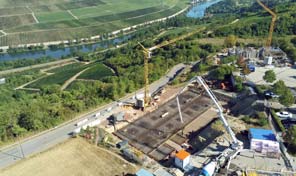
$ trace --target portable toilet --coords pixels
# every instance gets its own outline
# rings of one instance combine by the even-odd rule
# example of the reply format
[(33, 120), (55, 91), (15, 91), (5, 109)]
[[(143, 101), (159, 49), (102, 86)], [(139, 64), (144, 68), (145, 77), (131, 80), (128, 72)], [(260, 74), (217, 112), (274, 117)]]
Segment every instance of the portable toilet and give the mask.
[(187, 166), (189, 165), (190, 161), (190, 154), (183, 149), (181, 149), (175, 156), (175, 164), (178, 168), (183, 169)]

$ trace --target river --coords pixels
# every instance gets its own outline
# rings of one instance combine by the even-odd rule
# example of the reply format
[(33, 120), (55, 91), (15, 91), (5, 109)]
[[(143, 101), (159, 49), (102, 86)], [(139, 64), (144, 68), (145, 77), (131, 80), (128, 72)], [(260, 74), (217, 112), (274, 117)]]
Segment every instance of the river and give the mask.
[[(38, 51), (31, 51), (15, 53), (11, 54), (7, 53), (3, 54), (0, 54), (0, 62), (3, 61), (15, 60), (24, 59), (36, 59), (44, 57), (58, 58), (65, 57), (69, 56), (71, 53), (76, 52), (84, 52), (82, 53), (92, 52), (98, 49), (104, 49), (108, 48), (110, 44), (114, 45), (118, 45), (123, 43), (132, 38), (133, 34), (129, 34), (129, 35), (124, 36), (113, 39), (107, 41), (89, 44), (83, 44), (83, 45), (67, 47), (53, 50), (48, 48), (49, 49)], [(189, 17), (197, 18), (201, 18), (204, 16), (206, 8), (212, 5), (221, 1), (222, 0), (210, 0), (212, 1), (207, 1), (195, 4), (187, 13), (186, 16)]]
[(128, 35), (112, 39), (109, 40), (96, 43), (79, 45), (77, 46), (72, 46), (63, 48), (55, 49), (51, 49), (49, 48), (45, 50), (35, 51), (31, 51), (15, 53), (10, 53), (0, 54), (0, 62), (3, 61), (15, 60), (24, 59), (36, 59), (44, 57), (59, 58), (69, 56), (71, 53), (76, 52), (80, 52), (84, 53), (96, 51), (98, 49), (104, 49), (109, 48), (110, 44), (115, 45), (119, 45), (132, 38), (132, 34), (131, 34), (129, 35)]
[(186, 15), (188, 17), (196, 18), (200, 18), (204, 17), (206, 8), (210, 7), (210, 6), (219, 2), (223, 0), (210, 0), (212, 1), (207, 1), (195, 4), (188, 12)]

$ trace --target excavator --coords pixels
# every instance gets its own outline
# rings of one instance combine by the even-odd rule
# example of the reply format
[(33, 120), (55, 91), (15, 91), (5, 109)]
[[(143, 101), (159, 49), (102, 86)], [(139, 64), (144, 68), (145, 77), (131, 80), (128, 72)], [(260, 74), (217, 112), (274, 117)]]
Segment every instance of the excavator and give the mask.
[(185, 91), (188, 86), (189, 85), (195, 82), (202, 86), (214, 103), (217, 109), (218, 116), (219, 118), (222, 122), (224, 127), (231, 138), (232, 141), (230, 146), (223, 151), (215, 158), (204, 167), (202, 169), (200, 176), (212, 176), (218, 171), (220, 167), (225, 165), (228, 170), (231, 160), (237, 156), (239, 152), (243, 149), (243, 143), (236, 138), (235, 134), (232, 130), (223, 114), (223, 109), (219, 103), (219, 101), (201, 76), (196, 76), (191, 79), (183, 89), (178, 93), (176, 98), (177, 100), (177, 104), (181, 121), (182, 123), (183, 121), (182, 114), (179, 102), (179, 98), (178, 98), (181, 93)]

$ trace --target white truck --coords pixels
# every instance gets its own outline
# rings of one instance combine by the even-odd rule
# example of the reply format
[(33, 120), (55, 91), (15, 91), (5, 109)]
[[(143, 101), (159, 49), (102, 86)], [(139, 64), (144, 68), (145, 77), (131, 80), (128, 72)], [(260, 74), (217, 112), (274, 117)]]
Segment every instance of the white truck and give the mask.
[(76, 126), (80, 126), (84, 124), (88, 121), (87, 117), (86, 119), (84, 119), (80, 121), (75, 124)]

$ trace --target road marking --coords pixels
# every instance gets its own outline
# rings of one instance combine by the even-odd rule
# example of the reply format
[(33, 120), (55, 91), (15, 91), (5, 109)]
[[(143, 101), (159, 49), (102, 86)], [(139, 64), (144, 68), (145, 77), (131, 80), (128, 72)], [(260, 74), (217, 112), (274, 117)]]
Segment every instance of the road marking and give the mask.
[(73, 14), (70, 10), (67, 10), (67, 11), (71, 16), (77, 20), (78, 20), (78, 17)]
[(39, 24), (39, 21), (35, 15), (35, 14), (32, 9), (28, 6), (25, 7), (30, 11), (32, 16), (37, 24), (38, 22)]

